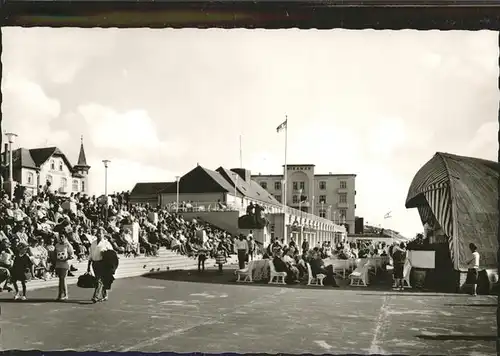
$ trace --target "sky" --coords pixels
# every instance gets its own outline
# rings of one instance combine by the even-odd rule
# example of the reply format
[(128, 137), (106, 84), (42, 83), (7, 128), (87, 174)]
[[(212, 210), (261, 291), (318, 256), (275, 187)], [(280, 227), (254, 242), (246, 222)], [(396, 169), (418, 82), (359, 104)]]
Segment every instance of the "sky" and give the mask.
[[(356, 174), (356, 214), (372, 225), (382, 224), (410, 238), (423, 229), (416, 209), (405, 209), (405, 200), (412, 177), (437, 151), (497, 160), (498, 104), (498, 33), (490, 31), (385, 31), (311, 30), (135, 29), (3, 28), (3, 64), (2, 91), (3, 129), (20, 135), (13, 146), (30, 148), (56, 145), (76, 164), (82, 134), (88, 161), (91, 166), (89, 188), (95, 194), (104, 192), (104, 159), (111, 160), (108, 176), (109, 191), (131, 190), (136, 182), (171, 181), (193, 169), (197, 163), (212, 170), (220, 166), (231, 168), (240, 167), (240, 134), (242, 143), (243, 166), (256, 174), (281, 174), (284, 161), (284, 134), (276, 134), (276, 127), (288, 116), (288, 163), (315, 164), (316, 173)], [(384, 214), (392, 210), (392, 218), (384, 222)]]

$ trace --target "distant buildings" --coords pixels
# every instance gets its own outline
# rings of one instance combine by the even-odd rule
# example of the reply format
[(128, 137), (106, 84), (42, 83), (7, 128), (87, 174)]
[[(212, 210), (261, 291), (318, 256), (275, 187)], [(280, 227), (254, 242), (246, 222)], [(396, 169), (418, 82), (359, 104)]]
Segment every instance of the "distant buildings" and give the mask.
[(245, 215), (249, 204), (257, 204), (265, 209), (266, 216), (269, 221), (264, 237), (259, 241), (267, 245), (270, 237), (284, 238), (287, 242), (290, 238), (300, 245), (304, 240), (308, 240), (313, 247), (325, 241), (338, 242), (346, 239), (346, 230), (344, 226), (334, 225), (333, 221), (288, 207), (285, 215), (281, 203), (270, 193), (252, 178), (251, 172), (242, 168), (228, 169), (221, 167), (215, 170), (211, 170), (199, 165), (182, 176), (176, 182), (152, 183), (137, 183), (130, 193), (130, 201), (134, 203), (148, 203), (154, 206), (162, 206), (175, 210), (180, 208), (179, 212), (186, 218), (200, 218), (234, 234), (239, 232), (239, 218)]
[[(17, 184), (23, 186), (29, 193), (37, 195), (37, 188), (45, 186), (47, 182), (51, 182), (51, 190), (60, 193), (86, 193), (88, 189), (88, 174), (91, 167), (87, 164), (83, 141), (82, 139), (77, 165), (73, 166), (65, 154), (58, 147), (51, 147), (31, 149), (21, 148), (13, 150), (13, 179)], [(8, 180), (9, 162), (8, 144), (5, 149), (2, 155), (2, 162), (5, 168), (5, 175), (4, 179)]]
[[(327, 219), (342, 224), (346, 225), (348, 232), (354, 232), (355, 216), (355, 209), (356, 209), (355, 198), (356, 194), (355, 185), (356, 174), (315, 174), (315, 165), (309, 164), (291, 164), (287, 166), (287, 180), (286, 205)], [(282, 186), (284, 177), (283, 175), (262, 175), (252, 175), (252, 179), (271, 194), (279, 201), (283, 202), (283, 190)]]

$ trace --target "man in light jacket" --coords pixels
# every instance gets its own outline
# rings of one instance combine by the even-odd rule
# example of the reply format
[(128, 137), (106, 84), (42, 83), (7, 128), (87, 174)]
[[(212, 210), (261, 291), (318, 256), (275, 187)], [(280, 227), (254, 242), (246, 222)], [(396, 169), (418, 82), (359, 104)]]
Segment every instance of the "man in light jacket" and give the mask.
[(237, 254), (238, 257), (239, 269), (244, 269), (245, 267), (246, 257), (248, 253), (249, 250), (248, 243), (243, 234), (240, 234), (239, 239), (234, 241), (234, 249)]
[(91, 265), (97, 281), (96, 286), (92, 300), (93, 303), (104, 301), (108, 300), (108, 293), (105, 287), (104, 283), (104, 279), (106, 275), (105, 267), (103, 263), (103, 252), (109, 250), (113, 250), (112, 246), (105, 236), (104, 229), (101, 227), (97, 234), (97, 238), (91, 244), (89, 250), (89, 256), (87, 272), (90, 273)]

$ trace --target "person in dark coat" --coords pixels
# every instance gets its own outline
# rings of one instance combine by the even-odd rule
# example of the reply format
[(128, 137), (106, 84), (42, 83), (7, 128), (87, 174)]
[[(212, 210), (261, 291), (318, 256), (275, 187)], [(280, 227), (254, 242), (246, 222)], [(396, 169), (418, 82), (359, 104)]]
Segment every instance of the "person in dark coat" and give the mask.
[[(31, 260), (27, 253), (28, 249), (28, 245), (23, 243), (18, 243), (17, 248), (18, 252), (14, 260), (11, 272), (11, 280), (15, 290), (15, 300), (26, 300), (26, 282), (30, 276), (32, 278), (34, 277), (33, 270), (33, 265)], [(17, 283), (20, 280), (22, 288), (22, 294), (20, 294)]]
[(116, 251), (112, 250), (107, 250), (102, 253), (103, 275), (103, 286), (106, 290), (110, 290), (112, 284), (114, 280), (114, 275), (118, 267), (119, 263), (119, 259)]

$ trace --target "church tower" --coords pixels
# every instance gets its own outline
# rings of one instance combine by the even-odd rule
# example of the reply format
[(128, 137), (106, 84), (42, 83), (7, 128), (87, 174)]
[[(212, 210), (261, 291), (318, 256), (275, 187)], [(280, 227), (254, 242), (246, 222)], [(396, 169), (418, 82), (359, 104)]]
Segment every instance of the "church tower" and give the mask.
[[(79, 182), (77, 191), (88, 195), (89, 184), (88, 186), (88, 174), (91, 167), (87, 164), (83, 140), (83, 136), (81, 136), (81, 143), (79, 155), (77, 164), (73, 168), (73, 177), (74, 183), (77, 179)], [(75, 191), (75, 189), (72, 190)]]

